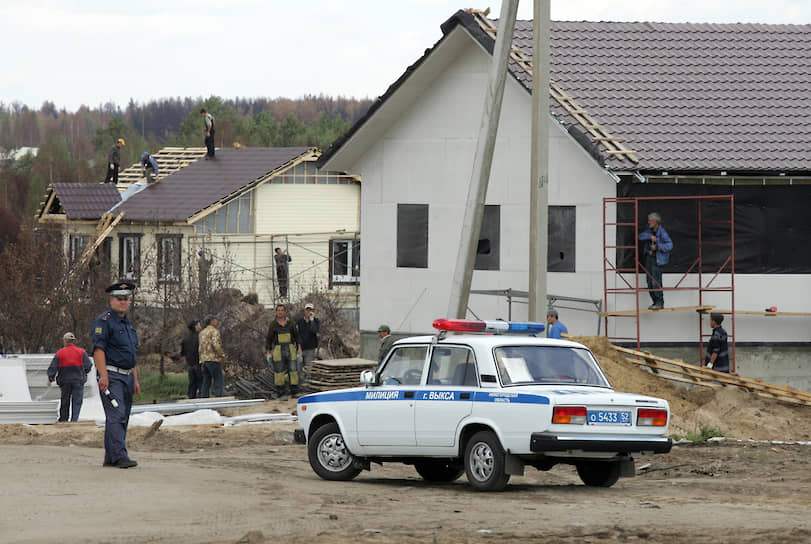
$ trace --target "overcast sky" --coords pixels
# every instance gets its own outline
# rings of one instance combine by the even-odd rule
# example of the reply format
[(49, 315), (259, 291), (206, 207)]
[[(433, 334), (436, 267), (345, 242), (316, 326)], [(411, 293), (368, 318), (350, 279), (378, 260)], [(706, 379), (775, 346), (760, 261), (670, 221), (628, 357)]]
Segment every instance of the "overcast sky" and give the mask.
[[(0, 101), (7, 104), (16, 101), (38, 108), (46, 100), (72, 111), (84, 104), (94, 107), (109, 101), (125, 107), (131, 98), (138, 102), (164, 97), (299, 97), (308, 93), (373, 98), (381, 94), (412, 63), (441, 37), (440, 25), (459, 8), (491, 8), (491, 16), (498, 16), (501, 3), (476, 0), (142, 0), (0, 0), (0, 49), (4, 55), (0, 72)], [(701, 22), (735, 23), (744, 22), (811, 24), (811, 0), (552, 0), (551, 14), (554, 20)], [(519, 19), (531, 19), (533, 0), (520, 0)]]

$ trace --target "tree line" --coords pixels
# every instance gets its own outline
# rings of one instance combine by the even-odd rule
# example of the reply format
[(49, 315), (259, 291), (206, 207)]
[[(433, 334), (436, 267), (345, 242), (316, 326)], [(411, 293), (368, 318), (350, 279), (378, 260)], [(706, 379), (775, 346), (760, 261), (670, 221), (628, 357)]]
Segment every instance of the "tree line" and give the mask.
[[(14, 239), (22, 224), (30, 220), (39, 207), (48, 185), (55, 182), (101, 182), (104, 178), (108, 154), (116, 139), (124, 138), (127, 144), (121, 151), (122, 169), (138, 161), (143, 151), (154, 152), (165, 146), (194, 147), (204, 146), (203, 124), (199, 111), (204, 106), (216, 119), (216, 146), (230, 147), (236, 144), (248, 147), (316, 146), (324, 150), (368, 110), (372, 100), (317, 95), (298, 99), (274, 98), (166, 98), (141, 104), (131, 100), (125, 109), (109, 102), (92, 109), (84, 105), (74, 112), (58, 110), (52, 102), (45, 101), (37, 111), (19, 103), (0, 104), (0, 253), (5, 244)], [(25, 147), (38, 148), (36, 155), (10, 153)]]

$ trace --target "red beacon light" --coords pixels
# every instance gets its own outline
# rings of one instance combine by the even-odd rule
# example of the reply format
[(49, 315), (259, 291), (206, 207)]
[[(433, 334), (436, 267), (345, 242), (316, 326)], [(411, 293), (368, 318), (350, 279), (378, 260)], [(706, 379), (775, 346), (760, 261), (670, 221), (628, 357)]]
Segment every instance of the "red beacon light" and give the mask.
[(475, 333), (510, 334), (518, 334), (533, 335), (541, 333), (545, 330), (545, 324), (534, 322), (515, 322), (509, 321), (487, 320), (437, 319), (433, 323), (433, 327), (441, 331), (450, 332)]

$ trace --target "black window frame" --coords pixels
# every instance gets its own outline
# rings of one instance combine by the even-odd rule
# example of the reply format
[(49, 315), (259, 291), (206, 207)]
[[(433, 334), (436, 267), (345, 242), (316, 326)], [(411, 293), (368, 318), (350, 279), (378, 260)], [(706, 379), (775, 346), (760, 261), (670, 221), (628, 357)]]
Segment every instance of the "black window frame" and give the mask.
[(474, 266), (474, 270), (491, 270), (495, 271), (500, 270), (500, 205), (485, 205), (482, 220)]
[[(156, 234), (157, 251), (156, 274), (156, 283), (160, 285), (165, 284), (179, 284), (181, 280), (181, 264), (182, 234)], [(164, 251), (164, 240), (175, 240), (175, 252), (172, 259), (172, 265), (174, 274), (168, 278), (164, 268), (165, 264)]]
[[(134, 281), (137, 284), (141, 279), (141, 243), (142, 233), (120, 233), (118, 236), (119, 240), (118, 269), (118, 276), (120, 280)], [(135, 239), (135, 253), (134, 257), (135, 269), (134, 273), (131, 278), (125, 271), (124, 263), (125, 247), (125, 241), (128, 239)]]
[(559, 206), (548, 206), (548, 234), (547, 257), (547, 272), (557, 272), (572, 273), (576, 272), (576, 206), (561, 205)]

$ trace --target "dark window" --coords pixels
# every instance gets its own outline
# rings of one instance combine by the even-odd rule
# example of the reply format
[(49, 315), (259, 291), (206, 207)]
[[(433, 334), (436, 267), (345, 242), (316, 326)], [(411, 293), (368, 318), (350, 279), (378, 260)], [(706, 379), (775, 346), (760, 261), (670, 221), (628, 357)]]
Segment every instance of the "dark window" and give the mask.
[(499, 270), (500, 266), (500, 205), (485, 205), (474, 268), (476, 270)]
[(171, 235), (157, 235), (157, 279), (158, 283), (179, 283), (180, 279), (181, 253), (181, 241), (182, 235), (169, 234)]
[(69, 261), (72, 266), (78, 263), (86, 247), (90, 242), (90, 237), (86, 235), (70, 235)]
[(119, 278), (137, 282), (140, 278), (140, 248), (141, 234), (120, 234), (119, 239)]
[(329, 261), (330, 271), (330, 287), (335, 284), (355, 284), (359, 283), (360, 240), (354, 239), (343, 239), (339, 240), (331, 240), (330, 245), (330, 257)]
[(547, 272), (575, 272), (576, 206), (548, 206), (548, 251), (547, 255), (548, 261)]
[(397, 267), (412, 268), (428, 268), (429, 205), (425, 204), (398, 204), (397, 211)]

